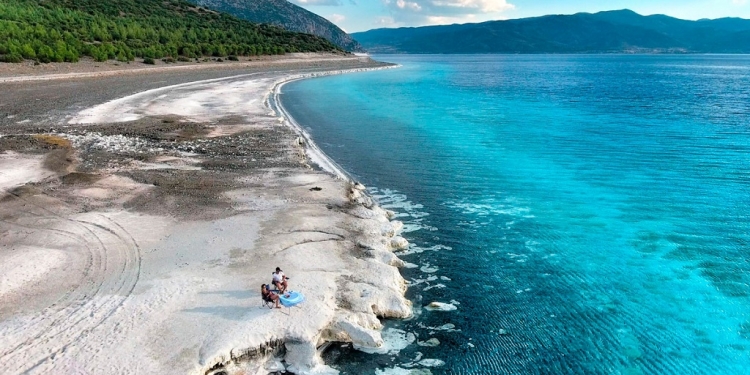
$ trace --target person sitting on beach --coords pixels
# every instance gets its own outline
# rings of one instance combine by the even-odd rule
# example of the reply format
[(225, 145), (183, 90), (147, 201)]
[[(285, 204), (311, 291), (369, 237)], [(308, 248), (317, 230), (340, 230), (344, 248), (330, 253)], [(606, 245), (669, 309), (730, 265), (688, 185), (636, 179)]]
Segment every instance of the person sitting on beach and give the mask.
[(288, 286), (287, 280), (289, 279), (289, 278), (285, 276), (285, 275), (279, 267), (276, 267), (276, 271), (272, 274), (273, 276), (273, 280), (272, 282), (276, 287), (282, 295), (286, 290)]
[(277, 308), (281, 308), (279, 304), (279, 295), (275, 293), (269, 289), (267, 284), (262, 284), (261, 287), (261, 293), (263, 297), (263, 299), (268, 301), (272, 301), (275, 303), (275, 307)]

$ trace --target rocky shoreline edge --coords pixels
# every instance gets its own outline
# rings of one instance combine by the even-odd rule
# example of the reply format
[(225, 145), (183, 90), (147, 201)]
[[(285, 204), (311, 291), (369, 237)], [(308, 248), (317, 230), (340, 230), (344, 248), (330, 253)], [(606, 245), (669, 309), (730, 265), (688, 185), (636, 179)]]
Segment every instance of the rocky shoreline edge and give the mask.
[[(226, 72), (224, 77), (190, 84), (189, 76), (173, 78), (177, 86), (165, 86), (125, 97), (111, 96), (114, 106), (105, 102), (95, 121), (73, 124), (76, 113), (38, 125), (32, 119), (46, 117), (45, 113), (7, 114), (0, 139), (0, 171), (13, 178), (4, 180), (0, 211), (4, 224), (0, 229), (0, 269), (15, 280), (0, 290), (7, 303), (0, 307), (0, 334), (8, 339), (0, 346), (0, 367), (19, 372), (72, 371), (135, 373), (143, 371), (180, 374), (313, 373), (334, 373), (321, 361), (318, 349), (327, 342), (351, 342), (366, 349), (382, 346), (381, 318), (405, 318), (412, 314), (411, 303), (403, 297), (407, 284), (397, 269), (404, 264), (393, 252), (409, 245), (398, 233), (403, 225), (374, 203), (361, 184), (350, 181), (334, 169), (317, 170), (310, 164), (327, 159), (289, 117), (272, 109), (282, 83), (311, 76), (383, 68), (385, 64), (355, 59), (304, 68), (299, 61), (285, 71), (277, 66), (239, 77)], [(279, 264), (293, 279), (292, 289), (304, 292), (308, 301), (286, 314), (258, 307), (260, 282), (268, 282), (267, 272)], [(51, 93), (50, 85), (71, 90), (69, 82), (40, 82), (19, 90), (19, 104)], [(99, 83), (121, 82), (122, 78), (110, 77)], [(85, 81), (82, 90), (97, 82)]]
[(316, 373), (327, 373), (326, 369), (321, 369), (320, 353), (331, 343), (350, 343), (365, 349), (377, 349), (385, 345), (379, 331), (383, 328), (380, 319), (392, 318), (401, 319), (412, 316), (412, 304), (403, 297), (406, 290), (406, 282), (397, 270), (405, 265), (394, 253), (408, 248), (409, 242), (399, 235), (404, 224), (394, 219), (394, 212), (382, 209), (366, 192), (366, 187), (352, 179), (349, 174), (315, 144), (312, 136), (299, 125), (284, 108), (279, 97), (284, 84), (300, 80), (335, 75), (398, 68), (398, 64), (380, 67), (361, 68), (300, 74), (287, 76), (275, 82), (264, 98), (263, 103), (277, 118), (280, 123), (290, 127), (298, 134), (295, 144), (304, 150), (309, 167), (317, 167), (331, 174), (345, 186), (347, 205), (342, 210), (347, 216), (344, 226), (351, 229), (344, 238), (352, 243), (351, 256), (368, 261), (367, 266), (354, 271), (360, 280), (344, 282), (338, 287), (346, 291), (337, 297), (338, 310), (332, 320), (316, 334), (309, 338), (291, 337), (270, 340), (256, 347), (232, 351), (205, 371), (206, 375), (228, 375), (238, 371), (246, 371), (248, 367), (281, 373), (303, 374), (312, 371)]

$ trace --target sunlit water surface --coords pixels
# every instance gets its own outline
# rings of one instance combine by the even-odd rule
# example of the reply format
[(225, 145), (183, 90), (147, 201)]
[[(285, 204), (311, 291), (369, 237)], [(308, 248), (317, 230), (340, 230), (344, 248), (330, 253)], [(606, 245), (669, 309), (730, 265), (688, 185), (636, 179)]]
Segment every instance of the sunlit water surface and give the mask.
[[(368, 186), (383, 206), (399, 213), (413, 247), (401, 258), (417, 266), (401, 270), (411, 284), (407, 296), (414, 301), (416, 317), (410, 320), (388, 323), (387, 339), (402, 350), (384, 354), (365, 354), (338, 345), (326, 354), (327, 363), (347, 374), (406, 373), (403, 369), (462, 374), (750, 374), (750, 57), (744, 56), (376, 56), (380, 60), (401, 63), (402, 68), (299, 81), (283, 87), (282, 102), (297, 121), (311, 132), (317, 144), (356, 178)], [(421, 308), (434, 300), (455, 305), (456, 311), (431, 311)], [(440, 340), (438, 346), (425, 346), (431, 337)]]

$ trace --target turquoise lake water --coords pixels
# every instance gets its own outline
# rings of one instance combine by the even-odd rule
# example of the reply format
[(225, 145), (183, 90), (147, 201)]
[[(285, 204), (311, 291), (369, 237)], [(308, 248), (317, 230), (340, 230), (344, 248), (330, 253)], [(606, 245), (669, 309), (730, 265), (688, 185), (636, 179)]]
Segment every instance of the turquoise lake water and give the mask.
[[(750, 56), (505, 55), (389, 56), (375, 58), (404, 65), (396, 69), (305, 80), (284, 85), (281, 98), (285, 107), (325, 152), (370, 189), (382, 205), (399, 213), (413, 247), (401, 258), (417, 266), (401, 270), (412, 283), (407, 295), (417, 306), (414, 319), (387, 323), (391, 335), (417, 338), (398, 353), (367, 354), (338, 345), (324, 356), (329, 364), (347, 374), (402, 373), (412, 369), (444, 374), (750, 374)], [(421, 308), (433, 301), (455, 304), (456, 311), (432, 311)], [(439, 346), (419, 346), (432, 337), (441, 341)]]

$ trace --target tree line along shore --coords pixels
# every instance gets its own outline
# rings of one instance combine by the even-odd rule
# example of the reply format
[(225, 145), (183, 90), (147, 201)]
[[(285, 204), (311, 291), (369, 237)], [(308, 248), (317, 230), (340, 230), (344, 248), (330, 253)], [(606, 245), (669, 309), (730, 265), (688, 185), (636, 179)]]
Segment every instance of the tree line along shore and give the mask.
[(293, 52), (345, 52), (323, 38), (308, 34), (291, 32), (272, 25), (258, 24), (196, 6), (182, 0), (6, 0), (0, 3), (0, 61), (13, 63), (28, 60), (40, 62), (76, 62), (85, 55), (97, 61), (116, 60), (128, 62), (140, 57), (148, 62), (158, 59), (183, 60), (208, 56), (220, 57), (237, 56), (272, 55)]

